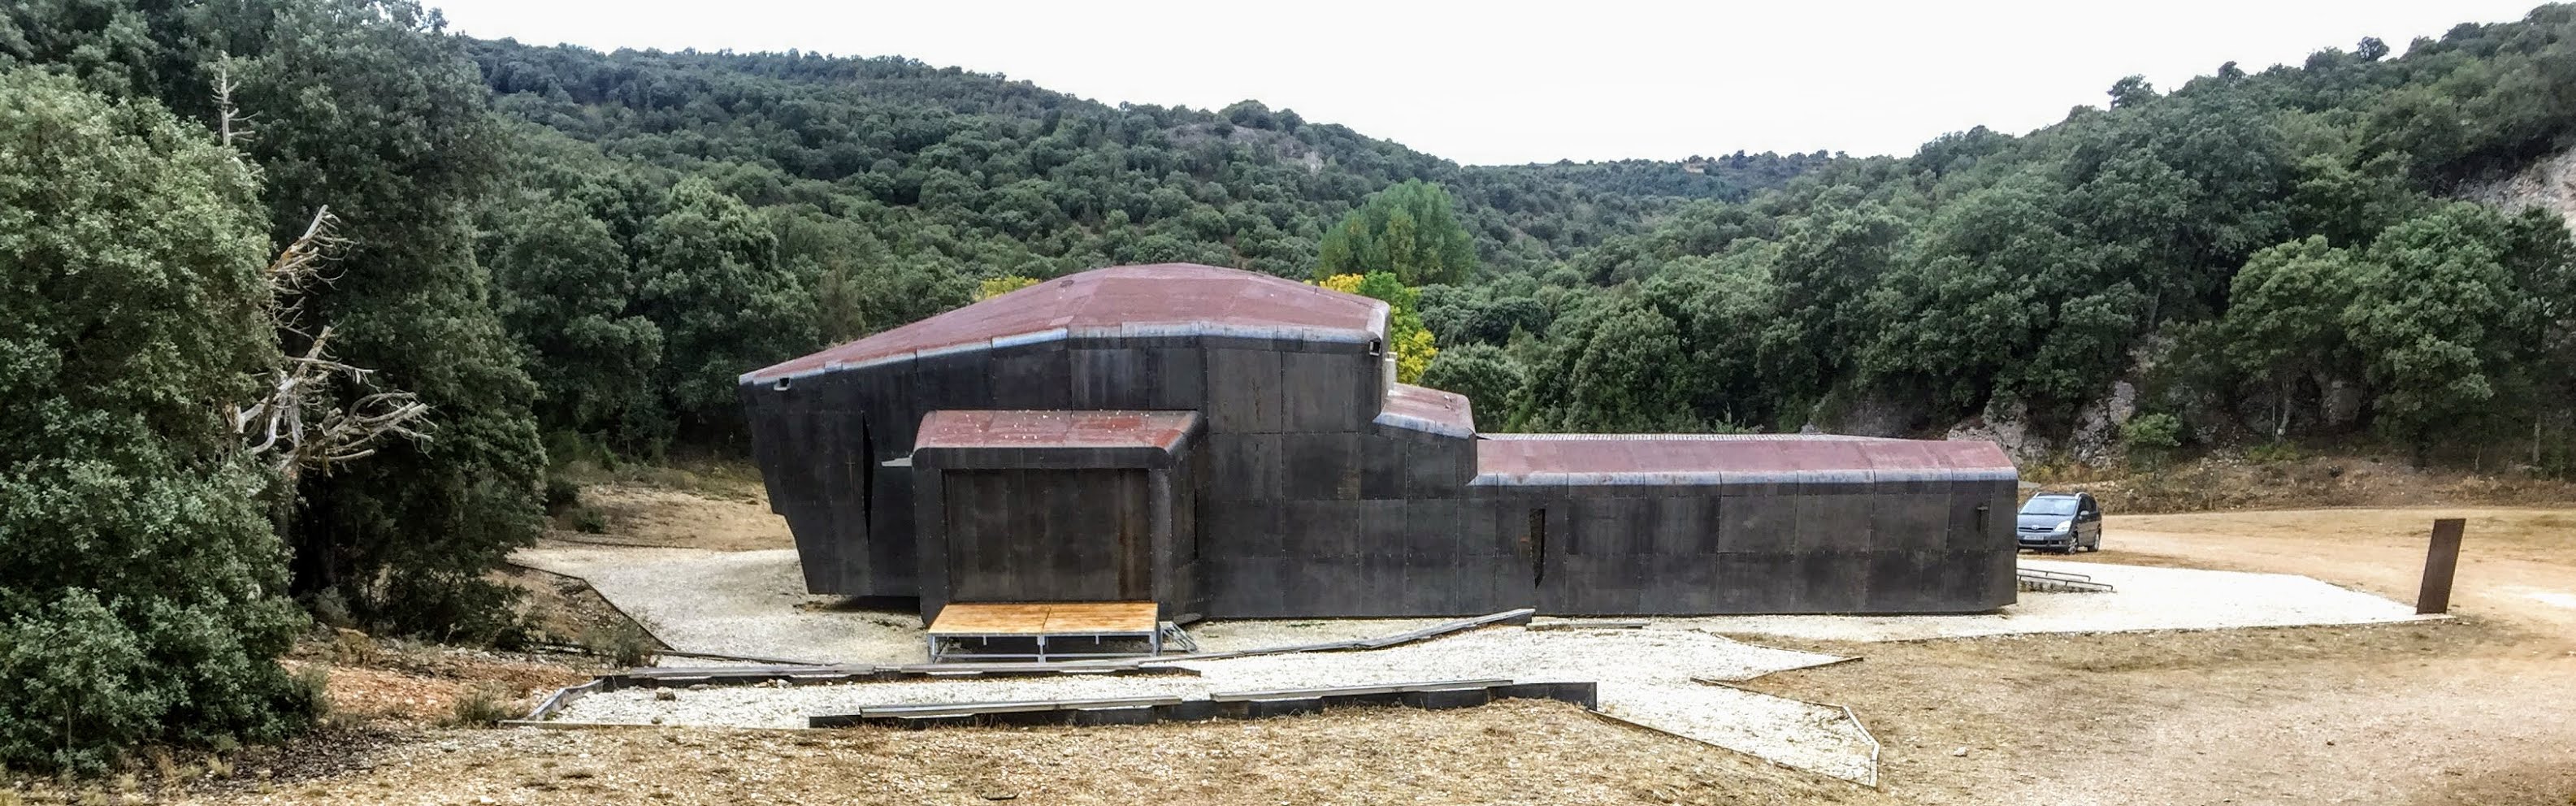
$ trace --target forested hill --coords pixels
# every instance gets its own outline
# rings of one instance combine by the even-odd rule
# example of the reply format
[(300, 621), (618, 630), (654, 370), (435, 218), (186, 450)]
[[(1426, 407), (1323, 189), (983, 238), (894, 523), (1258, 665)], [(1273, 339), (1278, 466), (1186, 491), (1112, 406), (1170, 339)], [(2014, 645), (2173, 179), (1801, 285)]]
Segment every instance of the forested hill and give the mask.
[(1388, 300), (1399, 374), (1470, 395), (1486, 430), (1799, 430), (1994, 437), (2033, 460), (2144, 461), (2176, 448), (2352, 443), (2513, 472), (2576, 473), (2576, 248), (2557, 214), (2459, 202), (2459, 192), (2576, 145), (2576, 6), (2543, 6), (2516, 23), (2463, 26), (2397, 51), (2372, 39), (2257, 72), (2226, 64), (2169, 91), (2106, 75), (2107, 98), (2035, 133), (1950, 133), (1901, 158), (1739, 154), (1679, 161), (1467, 167), (1249, 101), (1218, 111), (1096, 104), (998, 77), (886, 58), (588, 51), (459, 38), (417, 0), (89, 0), (0, 4), (0, 411), (0, 567), (0, 767), (107, 771), (126, 747), (273, 738), (310, 722), (323, 687), (274, 663), (305, 619), (462, 641), (509, 641), (525, 627), (488, 571), (539, 534), (549, 505), (577, 499), (560, 470), (689, 448), (740, 450), (737, 374), (1042, 277), (1121, 262), (1198, 261), (1306, 278)]
[(718, 188), (755, 206), (810, 204), (838, 215), (897, 215), (909, 226), (941, 230), (923, 243), (971, 273), (1043, 276), (1111, 264), (1176, 260), (1245, 267), (1301, 278), (1311, 272), (1322, 232), (1368, 194), (1410, 179), (1439, 183), (1455, 195), (1482, 262), (1505, 269), (1543, 265), (1607, 238), (1639, 232), (1650, 217), (1687, 198), (1739, 201), (1832, 159), (1824, 154), (1742, 154), (1708, 160), (1468, 167), (1250, 100), (1216, 111), (1145, 105), (1108, 106), (997, 76), (891, 57), (590, 50), (502, 41), (468, 41), (502, 112), (595, 145), (609, 156), (681, 174), (714, 176)]
[[(486, 256), (509, 296), (604, 294), (598, 287), (551, 287), (562, 220), (589, 219), (622, 251), (644, 293), (595, 300), (662, 338), (659, 415), (612, 415), (622, 404), (568, 403), (544, 423), (633, 445), (633, 424), (671, 416), (716, 425), (726, 414), (719, 372), (962, 305), (973, 281), (1141, 262), (1194, 261), (1303, 277), (1338, 262), (1329, 234), (1370, 194), (1414, 180), (1445, 187), (1478, 266), (1397, 294), (1438, 343), (1427, 381), (1471, 394), (1489, 430), (1831, 430), (1902, 435), (1966, 431), (2005, 438), (2029, 458), (2070, 449), (2091, 461), (2114, 453), (2123, 420), (2142, 413), (2145, 446), (2370, 435), (2423, 452), (2520, 439), (2530, 461), (2556, 467), (2569, 431), (2567, 254), (2552, 221), (2448, 201), (2457, 184), (2510, 171), (2569, 142), (2576, 125), (2576, 26), (2567, 7), (2544, 6), (2520, 23), (2461, 26), (2398, 52), (2374, 38), (2252, 73), (2230, 62), (2165, 93), (2137, 78), (2105, 77), (2106, 101), (2024, 136), (1977, 129), (1938, 137), (1903, 159), (1804, 154), (1470, 168), (1249, 100), (1222, 110), (1102, 105), (996, 76), (898, 59), (786, 54), (615, 52), (465, 40), (503, 116), (522, 121), (515, 194), (486, 209)], [(685, 196), (773, 236), (776, 276), (710, 280), (725, 248), (658, 257), (654, 221)], [(505, 312), (556, 401), (645, 399), (644, 386), (611, 391), (593, 369), (643, 344), (559, 339), (553, 311)], [(671, 323), (681, 307), (705, 304), (739, 312), (695, 335)], [(724, 294), (647, 301), (653, 287), (692, 285)]]

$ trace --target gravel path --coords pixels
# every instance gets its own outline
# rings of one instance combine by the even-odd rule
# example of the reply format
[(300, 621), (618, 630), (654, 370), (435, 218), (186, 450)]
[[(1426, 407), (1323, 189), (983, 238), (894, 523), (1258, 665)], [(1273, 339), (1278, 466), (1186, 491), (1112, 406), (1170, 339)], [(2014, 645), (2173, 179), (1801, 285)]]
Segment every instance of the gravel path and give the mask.
[(510, 559), (518, 564), (582, 579), (674, 650), (841, 663), (917, 663), (927, 660), (917, 612), (832, 609), (841, 598), (806, 594), (794, 549), (729, 552), (698, 549), (544, 545), (515, 551)]
[(1200, 676), (1071, 676), (1048, 678), (935, 679), (780, 688), (716, 688), (678, 691), (676, 700), (658, 700), (652, 690), (634, 689), (582, 697), (560, 716), (575, 721), (799, 728), (812, 713), (844, 713), (879, 705), (1141, 696), (1203, 697), (1215, 692), (1484, 678), (1598, 682), (1603, 711), (1615, 716), (1788, 765), (1857, 780), (1870, 774), (1869, 749), (1857, 726), (1836, 709), (1690, 680), (1694, 676), (1731, 681), (1834, 661), (1834, 656), (1754, 646), (1696, 630), (1666, 629), (1533, 631), (1499, 627), (1375, 651), (1278, 655), (1180, 664), (1200, 671)]
[(1814, 640), (1881, 641), (2039, 633), (2082, 633), (2379, 623), (2445, 617), (2415, 615), (2412, 606), (2296, 575), (2024, 559), (2020, 562), (2027, 568), (2083, 574), (2117, 587), (2113, 593), (2021, 593), (2017, 603), (1996, 614), (1924, 616), (1732, 616), (1665, 619), (1657, 623), (1735, 634), (1772, 635)]
[[(1858, 780), (1870, 773), (1867, 740), (1839, 710), (1690, 680), (1694, 677), (1738, 679), (1826, 662), (1834, 657), (1737, 643), (1716, 634), (1768, 634), (1818, 640), (1879, 641), (2026, 633), (2072, 633), (2387, 622), (2418, 619), (2406, 605), (2294, 575), (2025, 560), (2027, 567), (2081, 573), (2119, 587), (2116, 593), (2027, 593), (2001, 613), (1963, 616), (1748, 616), (1659, 618), (1647, 629), (1544, 631), (1496, 628), (1370, 652), (1296, 654), (1189, 663), (1203, 676), (950, 679), (787, 688), (723, 688), (685, 692), (670, 702), (638, 689), (578, 700), (561, 717), (574, 721), (793, 727), (813, 713), (847, 712), (873, 705), (1127, 696), (1204, 696), (1211, 692), (1475, 678), (1597, 682), (1606, 713), (1788, 765)], [(677, 650), (853, 663), (910, 663), (924, 660), (917, 617), (910, 612), (833, 610), (836, 598), (805, 595), (793, 550), (723, 552), (688, 549), (544, 546), (513, 554), (522, 565), (582, 578)], [(1395, 634), (1444, 619), (1317, 619), (1204, 623), (1191, 628), (1204, 650), (1223, 651)]]

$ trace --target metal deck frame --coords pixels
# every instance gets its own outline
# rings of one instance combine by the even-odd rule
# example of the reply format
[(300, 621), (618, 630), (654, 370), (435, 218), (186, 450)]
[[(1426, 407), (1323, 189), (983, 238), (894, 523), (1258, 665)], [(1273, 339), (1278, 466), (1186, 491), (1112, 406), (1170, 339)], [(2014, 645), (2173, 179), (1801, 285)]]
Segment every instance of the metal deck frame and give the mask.
[[(925, 636), (929, 661), (934, 664), (950, 662), (954, 644), (972, 640), (988, 647), (994, 639), (1021, 640), (1035, 640), (1035, 653), (1001, 653), (979, 652), (970, 653), (974, 658), (998, 661), (1031, 660), (1042, 663), (1054, 660), (1141, 657), (1160, 656), (1163, 646), (1163, 629), (1159, 624), (1156, 629), (1148, 631), (1094, 631), (1051, 633), (957, 633)], [(1090, 639), (1097, 646), (1109, 639), (1140, 639), (1147, 642), (1147, 652), (1050, 652), (1049, 645), (1050, 638), (1075, 640)]]

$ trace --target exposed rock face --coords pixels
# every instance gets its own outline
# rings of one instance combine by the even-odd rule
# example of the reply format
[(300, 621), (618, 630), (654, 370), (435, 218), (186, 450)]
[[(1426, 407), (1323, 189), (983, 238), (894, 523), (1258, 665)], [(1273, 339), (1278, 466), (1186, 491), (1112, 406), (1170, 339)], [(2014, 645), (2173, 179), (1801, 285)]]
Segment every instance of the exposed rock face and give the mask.
[(2078, 411), (2077, 424), (2068, 439), (2067, 449), (2076, 461), (2088, 464), (2101, 464), (2116, 457), (2119, 450), (2120, 430), (2136, 412), (2136, 387), (2124, 380), (2115, 382), (2109, 395), (2087, 404)]
[(1854, 397), (1838, 416), (1822, 424), (1834, 433), (1878, 437), (1903, 437), (1926, 425), (1929, 418), (1925, 402), (1919, 399), (1909, 400), (1876, 395)]
[(1989, 404), (1980, 415), (1953, 426), (1944, 437), (1950, 440), (1979, 440), (1992, 442), (2003, 448), (2017, 463), (2044, 462), (2053, 447), (2047, 439), (2030, 433), (2026, 406), (2017, 402), (2007, 405)]
[(2461, 198), (2513, 210), (2537, 207), (2550, 210), (2561, 216), (2572, 229), (2576, 229), (2576, 149), (2569, 149), (2538, 160), (2512, 176), (2492, 180), (2467, 183), (2456, 194)]
[(2328, 428), (2339, 429), (2349, 427), (2358, 422), (2366, 399), (2363, 391), (2358, 385), (2338, 378), (2327, 384), (2321, 405), (2324, 423)]

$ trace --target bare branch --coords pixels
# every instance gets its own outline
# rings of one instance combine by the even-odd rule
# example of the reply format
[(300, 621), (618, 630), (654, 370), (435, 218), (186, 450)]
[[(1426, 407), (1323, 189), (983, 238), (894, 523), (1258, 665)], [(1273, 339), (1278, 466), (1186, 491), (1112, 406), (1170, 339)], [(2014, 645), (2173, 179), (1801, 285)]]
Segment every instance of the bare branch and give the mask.
[[(248, 126), (254, 115), (239, 113), (231, 95), (239, 87), (231, 75), (231, 56), (220, 53), (215, 63), (215, 76), (213, 86), (216, 104), (219, 142), (229, 150), (252, 139), (254, 134)], [(239, 163), (241, 157), (236, 153), (233, 158)]]
[(292, 481), (308, 468), (328, 473), (334, 465), (371, 456), (387, 438), (426, 440), (428, 406), (408, 391), (368, 392), (344, 406), (333, 405), (333, 386), (359, 390), (370, 388), (372, 371), (331, 359), (326, 349), (333, 330), (325, 326), (301, 356), (288, 356), (274, 373), (264, 398), (234, 410), (233, 421), (246, 450)]

